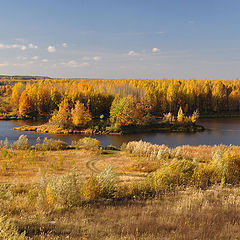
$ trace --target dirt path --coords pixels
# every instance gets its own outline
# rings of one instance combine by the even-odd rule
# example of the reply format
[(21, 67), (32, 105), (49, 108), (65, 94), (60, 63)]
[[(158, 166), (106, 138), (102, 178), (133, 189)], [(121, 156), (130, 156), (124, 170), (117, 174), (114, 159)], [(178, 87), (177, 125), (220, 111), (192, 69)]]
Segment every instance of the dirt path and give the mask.
[(97, 157), (96, 159), (92, 159), (86, 162), (86, 166), (91, 172), (99, 174), (101, 171), (102, 170), (100, 170), (94, 165), (99, 161), (103, 159), (98, 159)]
[[(102, 170), (97, 167), (96, 164), (101, 161), (105, 161), (110, 159), (115, 160), (119, 160), (117, 159), (121, 156), (115, 154), (108, 157), (107, 158), (105, 157), (99, 156), (92, 159), (86, 162), (86, 168), (90, 170), (93, 173), (98, 174), (102, 172), (103, 170), (102, 168)], [(124, 173), (116, 172), (120, 178), (121, 182), (122, 181), (140, 180), (146, 177), (148, 175), (145, 173)]]

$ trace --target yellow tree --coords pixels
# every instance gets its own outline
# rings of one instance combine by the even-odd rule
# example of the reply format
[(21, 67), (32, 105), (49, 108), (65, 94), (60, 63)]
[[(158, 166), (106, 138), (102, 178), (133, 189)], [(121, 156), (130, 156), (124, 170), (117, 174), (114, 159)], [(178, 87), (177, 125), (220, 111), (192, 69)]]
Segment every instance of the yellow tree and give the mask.
[(71, 111), (72, 123), (76, 126), (83, 126), (90, 122), (92, 119), (91, 113), (90, 113), (88, 109), (85, 108), (84, 104), (79, 101), (77, 101), (74, 108)]
[(28, 94), (25, 89), (21, 95), (19, 101), (19, 111), (20, 115), (25, 116), (29, 116), (32, 112), (32, 105), (31, 100)]
[(199, 118), (200, 114), (198, 110), (195, 110), (191, 117), (191, 121), (194, 123), (196, 123)]
[(52, 118), (50, 120), (51, 123), (55, 125), (59, 125), (61, 127), (67, 127), (70, 121), (70, 116), (68, 100), (66, 99), (65, 99), (60, 103), (58, 112), (52, 116)]
[(178, 122), (183, 122), (184, 120), (184, 114), (182, 108), (180, 107), (178, 112), (177, 119)]
[(26, 87), (22, 84), (24, 83), (18, 82), (20, 83), (15, 84), (12, 90), (11, 101), (11, 103), (13, 106), (18, 108), (19, 102), (20, 97), (25, 88)]

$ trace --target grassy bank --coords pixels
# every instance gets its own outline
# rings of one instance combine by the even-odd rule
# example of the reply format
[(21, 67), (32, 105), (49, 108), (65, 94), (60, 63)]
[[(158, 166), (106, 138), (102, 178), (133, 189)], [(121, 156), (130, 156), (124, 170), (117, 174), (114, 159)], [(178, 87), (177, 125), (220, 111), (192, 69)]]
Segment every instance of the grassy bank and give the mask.
[(54, 140), (47, 140), (43, 143), (37, 143), (35, 147), (27, 145), (23, 138), (10, 148), (6, 143), (0, 148), (0, 239), (7, 239), (14, 234), (15, 239), (161, 239), (237, 239), (240, 233), (240, 193), (239, 189), (240, 177), (240, 146), (181, 146), (174, 148), (170, 148), (164, 145), (153, 145), (142, 141), (125, 144), (120, 151), (110, 146), (106, 149), (101, 148), (98, 141), (87, 138), (75, 142), (70, 146)]
[(112, 127), (107, 127), (104, 129), (99, 130), (99, 129), (95, 127), (91, 128), (81, 129), (63, 128), (56, 125), (46, 124), (41, 125), (37, 126), (31, 126), (27, 125), (23, 126), (15, 127), (14, 130), (27, 131), (32, 131), (45, 133), (60, 134), (76, 134), (99, 135), (119, 135), (136, 133), (153, 132), (195, 132), (204, 131), (204, 127), (203, 126), (192, 123), (158, 123), (160, 124), (156, 124), (149, 126), (123, 126), (117, 129), (111, 128)]

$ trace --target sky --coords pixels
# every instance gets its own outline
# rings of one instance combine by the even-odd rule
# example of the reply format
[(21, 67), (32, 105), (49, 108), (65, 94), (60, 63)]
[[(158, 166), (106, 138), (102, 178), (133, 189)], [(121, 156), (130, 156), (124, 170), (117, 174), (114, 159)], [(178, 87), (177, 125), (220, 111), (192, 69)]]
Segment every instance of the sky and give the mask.
[(74, 78), (117, 78), (166, 79), (187, 78), (235, 79), (240, 78), (240, 0), (234, 0), (86, 0), (0, 0), (1, 5), (0, 24), (0, 75), (37, 75), (53, 77)]

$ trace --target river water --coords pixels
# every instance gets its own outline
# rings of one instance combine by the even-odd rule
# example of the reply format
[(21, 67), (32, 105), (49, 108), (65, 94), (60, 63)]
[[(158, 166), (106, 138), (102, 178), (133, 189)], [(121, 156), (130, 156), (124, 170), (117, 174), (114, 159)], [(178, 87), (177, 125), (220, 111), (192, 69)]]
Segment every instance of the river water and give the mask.
[[(92, 136), (100, 141), (103, 147), (110, 145), (120, 146), (122, 143), (137, 140), (141, 140), (153, 143), (154, 144), (164, 144), (170, 147), (175, 147), (179, 145), (217, 145), (221, 144), (230, 145), (240, 145), (240, 118), (220, 118), (218, 119), (202, 119), (198, 122), (205, 127), (206, 131), (202, 132), (192, 133), (146, 133), (125, 135), (121, 136), (109, 135), (100, 135)], [(0, 140), (5, 140), (7, 137), (10, 144), (17, 140), (19, 136), (23, 134), (28, 136), (29, 141), (32, 145), (36, 145), (36, 140), (39, 136), (42, 141), (45, 137), (59, 139), (71, 144), (72, 141), (83, 137), (86, 135), (64, 135), (48, 134), (33, 132), (29, 132), (17, 131), (13, 130), (14, 127), (29, 124), (29, 122), (25, 121), (0, 121)]]

